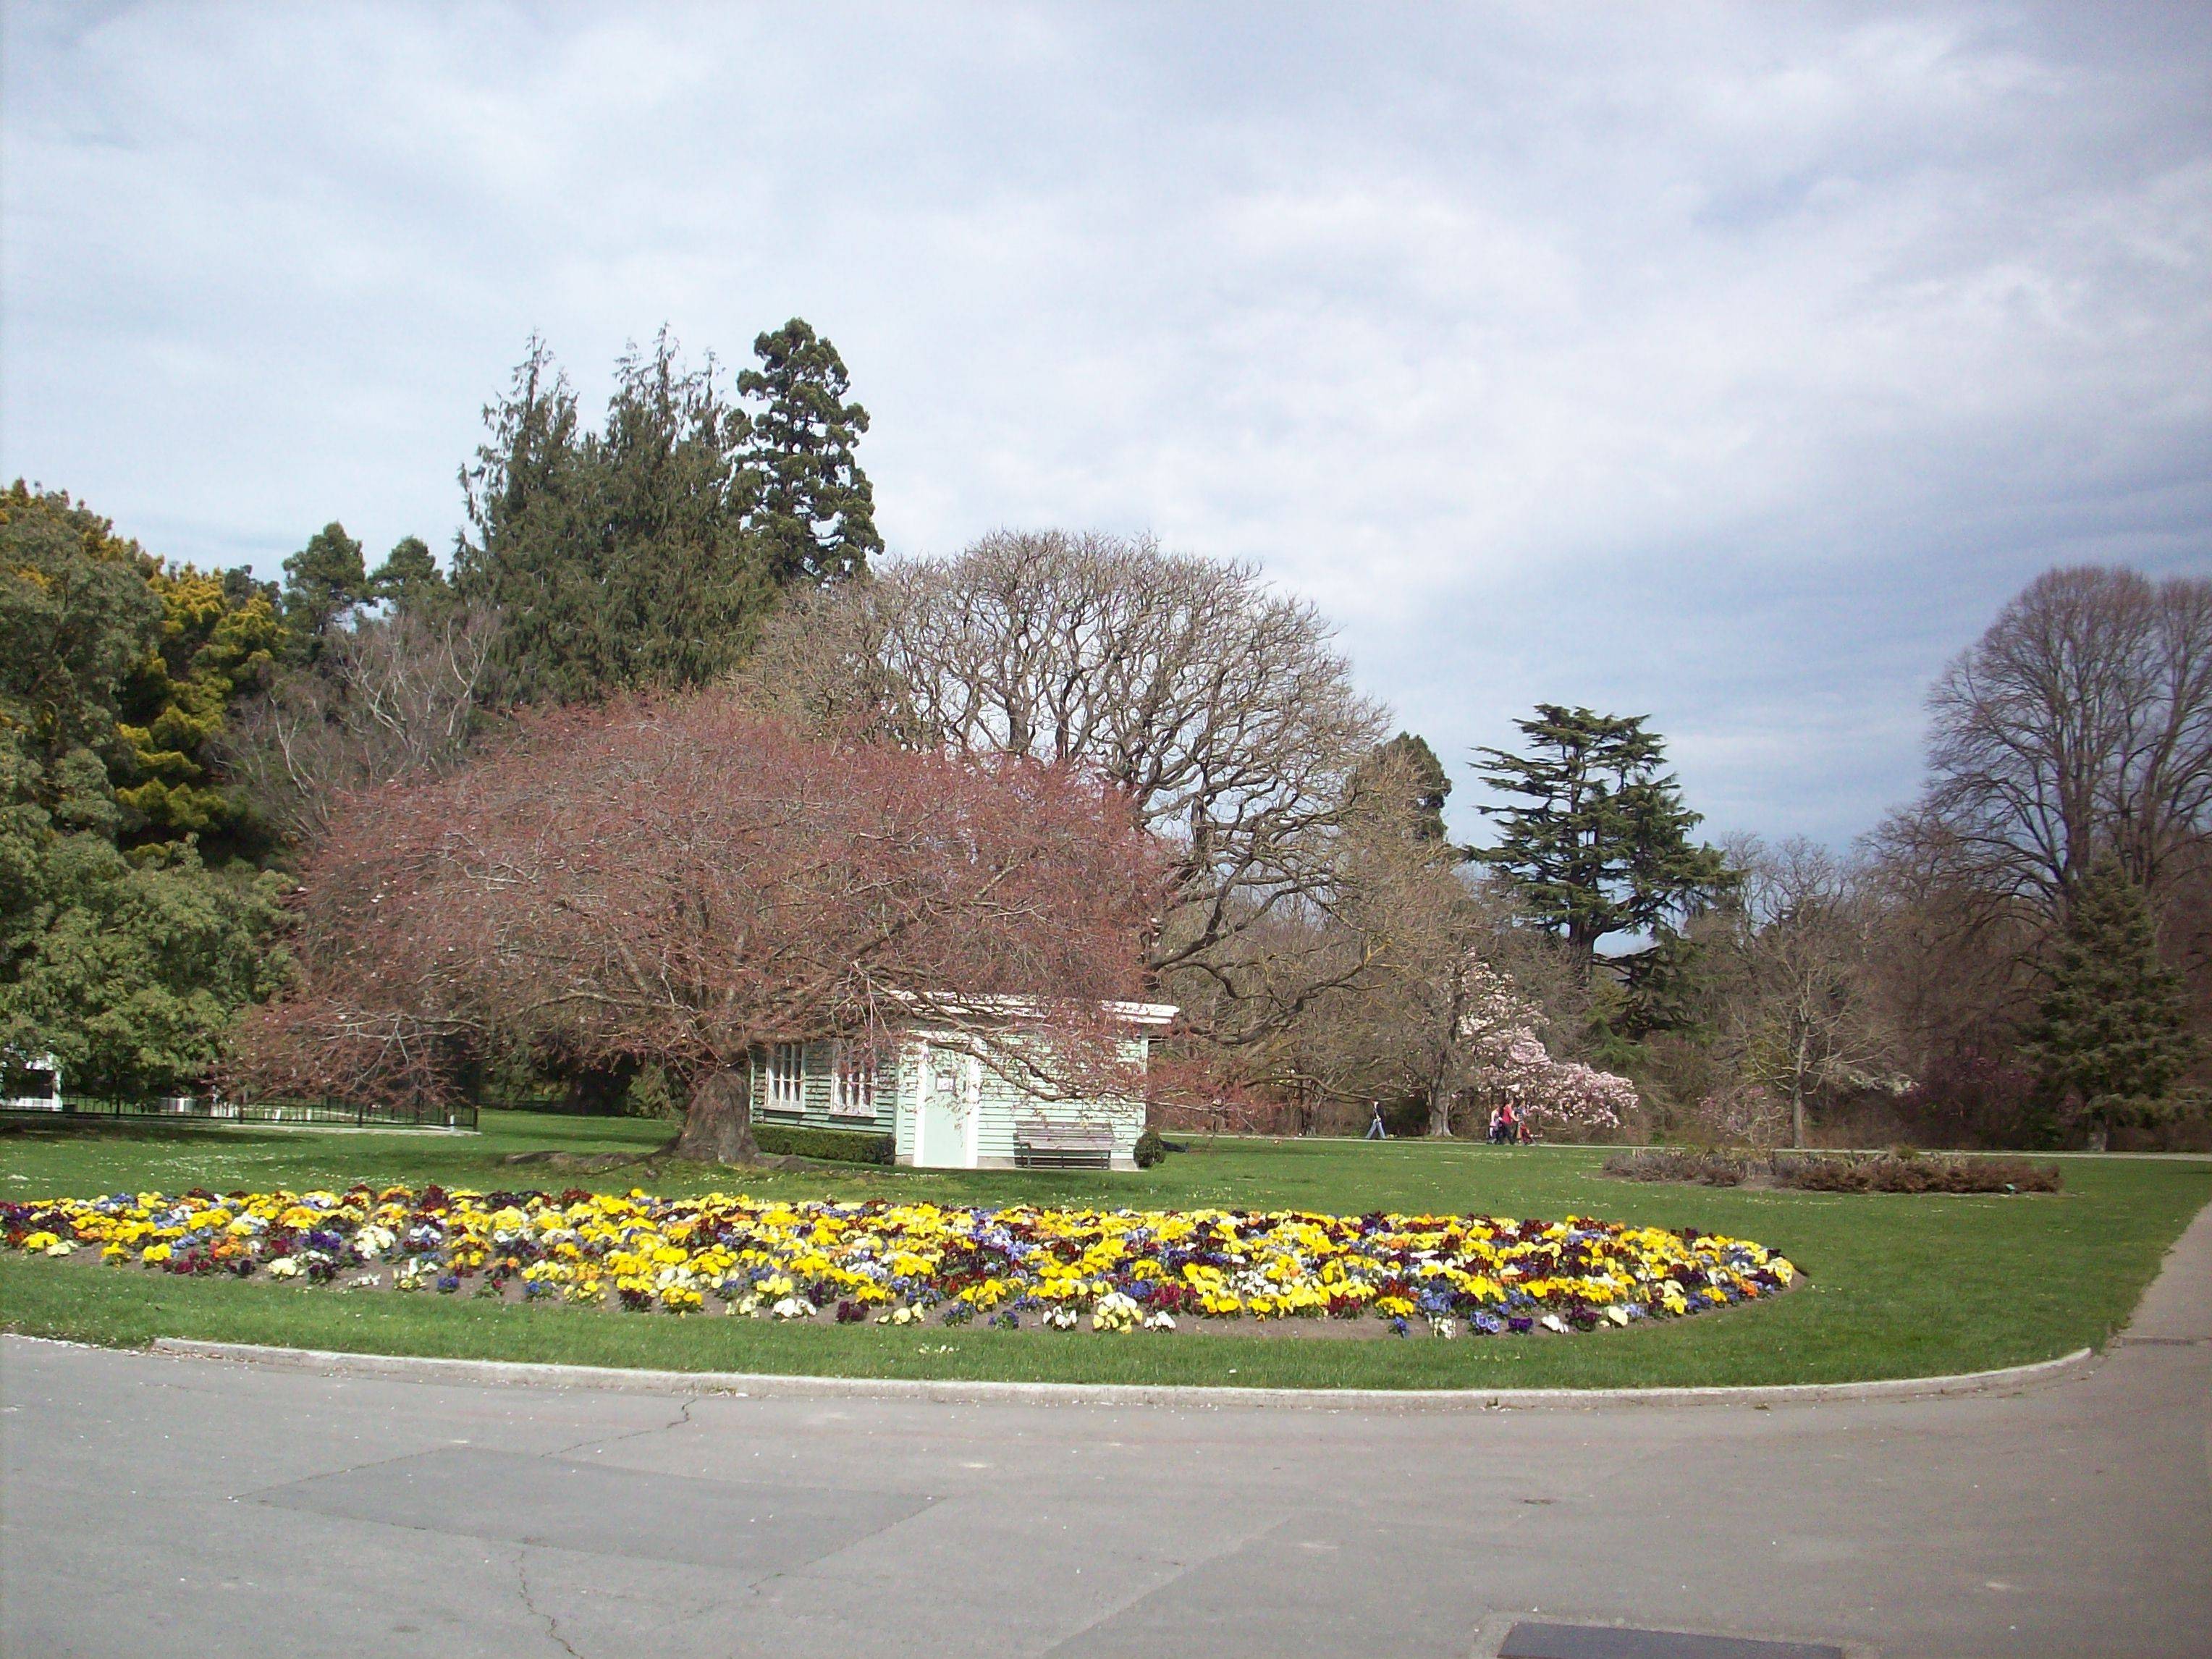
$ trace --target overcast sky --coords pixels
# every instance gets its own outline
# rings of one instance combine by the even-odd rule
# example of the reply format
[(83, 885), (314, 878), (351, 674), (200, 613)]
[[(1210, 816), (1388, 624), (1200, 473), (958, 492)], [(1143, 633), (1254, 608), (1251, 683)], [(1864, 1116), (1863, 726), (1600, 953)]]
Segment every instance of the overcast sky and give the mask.
[(757, 331), (801, 314), (837, 343), (874, 422), (860, 452), (894, 551), (938, 554), (999, 526), (1150, 530), (1179, 550), (1255, 560), (1334, 617), (1362, 683), (1430, 739), (1458, 778), (1455, 821), (1474, 831), (1466, 756), (1540, 699), (1651, 715), (1710, 827), (1848, 841), (1916, 787), (1925, 684), (2040, 568), (2083, 559), (2203, 574), (2212, 553), (2212, 7), (1789, 5), (732, 7), (46, 5), (7, 0), (0, 143), (0, 468), (81, 495), (157, 553), (267, 573), (334, 516), (378, 553), (407, 532), (447, 546), (461, 515), (455, 471), (533, 330), (596, 404), (618, 350), (667, 322), (689, 351), (743, 360)]

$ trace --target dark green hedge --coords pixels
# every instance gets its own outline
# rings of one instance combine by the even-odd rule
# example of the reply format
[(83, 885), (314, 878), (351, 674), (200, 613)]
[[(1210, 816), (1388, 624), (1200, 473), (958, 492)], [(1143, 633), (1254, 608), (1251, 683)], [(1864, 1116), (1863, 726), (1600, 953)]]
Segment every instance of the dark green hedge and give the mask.
[(894, 1162), (894, 1137), (885, 1133), (821, 1129), (756, 1122), (752, 1128), (758, 1150), (767, 1154), (888, 1165)]

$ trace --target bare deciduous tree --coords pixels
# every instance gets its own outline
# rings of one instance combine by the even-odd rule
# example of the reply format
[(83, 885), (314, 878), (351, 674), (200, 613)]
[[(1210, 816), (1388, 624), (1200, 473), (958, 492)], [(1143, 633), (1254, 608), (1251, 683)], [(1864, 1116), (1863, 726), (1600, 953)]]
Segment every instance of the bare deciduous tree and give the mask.
[(241, 709), (224, 742), (227, 770), (246, 788), (263, 816), (295, 840), (312, 843), (330, 830), (332, 804), (347, 792), (385, 783), (443, 775), (464, 762), (491, 691), (490, 660), (497, 617), (488, 609), (474, 605), (430, 617), (406, 611), (333, 632), (318, 666), (280, 678), (267, 696)]
[(1048, 532), (993, 534), (954, 559), (896, 564), (876, 580), (811, 597), (775, 617), (745, 678), (752, 696), (819, 732), (863, 732), (907, 745), (969, 756), (1017, 754), (1085, 769), (1127, 793), (1139, 822), (1174, 849), (1176, 879), (1148, 950), (1148, 966), (1209, 1036), (1231, 1045), (1254, 1041), (1292, 1016), (1306, 1000), (1358, 968), (1285, 919), (1334, 903), (1336, 847), (1352, 769), (1384, 735), (1383, 711), (1356, 692), (1328, 626), (1310, 604), (1272, 592), (1253, 567), (1166, 554), (1149, 540)]
[(2049, 915), (2058, 914), (2063, 893), (2103, 852), (2112, 851), (2145, 891), (2158, 895), (2170, 865), (2212, 838), (2212, 581), (2184, 578), (2154, 583), (2131, 571), (2087, 567), (2052, 570), (2033, 581), (1933, 689), (1929, 811), (1956, 837), (1960, 852), (1978, 864), (1984, 885), (2030, 897)]
[(1965, 1056), (1995, 1054), (2009, 1047), (2009, 1031), (2032, 1009), (2032, 955), (2045, 921), (2039, 906), (2029, 899), (1982, 884), (1980, 865), (1939, 817), (1923, 809), (1894, 815), (1867, 839), (1858, 879), (1881, 916), (1870, 972), (1870, 992), (1881, 1003), (1882, 1018), (1899, 1036), (1905, 1069), (1917, 1073)]
[(1888, 1081), (1882, 1071), (1893, 1050), (1870, 979), (1880, 915), (1858, 873), (1821, 846), (1797, 838), (1770, 848), (1751, 836), (1731, 842), (1728, 861), (1746, 878), (1740, 899), (1718, 914), (1701, 943), (1717, 948), (1723, 990), (1723, 1040), (1743, 1081), (1768, 1090), (1787, 1106), (1792, 1146), (1804, 1146), (1808, 1102), (1825, 1089)]
[[(1464, 1081), (1460, 1030), (1497, 920), (1460, 877), (1449, 848), (1415, 836), (1396, 812), (1352, 814), (1337, 843), (1336, 890), (1327, 907), (1310, 907), (1247, 935), (1261, 974), (1279, 961), (1295, 963), (1299, 978), (1321, 983), (1306, 995), (1297, 1018), (1279, 1024), (1251, 1048), (1250, 1060), (1273, 1088), (1300, 1103), (1303, 1129), (1322, 1101), (1420, 1098), (1427, 1104), (1432, 1133), (1449, 1134), (1450, 1106)], [(1307, 935), (1285, 951), (1278, 940), (1294, 925)]]

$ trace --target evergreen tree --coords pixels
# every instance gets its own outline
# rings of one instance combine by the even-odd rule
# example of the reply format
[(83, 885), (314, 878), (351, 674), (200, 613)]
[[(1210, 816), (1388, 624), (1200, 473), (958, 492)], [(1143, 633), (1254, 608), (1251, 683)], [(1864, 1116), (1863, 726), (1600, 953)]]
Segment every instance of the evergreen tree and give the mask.
[(842, 401), (849, 387), (847, 369), (833, 344), (795, 317), (780, 330), (758, 335), (754, 348), (762, 367), (738, 374), (740, 393), (765, 404), (752, 417), (746, 459), (757, 476), (759, 495), (751, 525), (765, 546), (770, 574), (779, 583), (807, 582), (817, 585), (866, 574), (867, 558), (884, 549), (872, 519), (872, 489), (854, 455), (858, 437), (868, 429), (869, 417), (861, 404)]
[(1404, 813), (1416, 840), (1442, 842), (1447, 831), (1442, 811), (1453, 787), (1446, 770), (1424, 738), (1418, 735), (1403, 732), (1375, 749), (1354, 770), (1350, 787), (1355, 800), (1371, 795), (1387, 796), (1388, 805)]
[(2111, 1127), (2157, 1115), (2162, 1098), (2192, 1061), (2196, 1049), (2179, 976), (2160, 958), (2154, 921), (2142, 892), (2113, 858), (2100, 860), (2072, 889), (2049, 971), (2049, 987), (2022, 1048), (2046, 1090), (2075, 1107), (2100, 1147)]
[(82, 764), (64, 767), (69, 757), (119, 770), (126, 763), (128, 747), (117, 731), (118, 687), (158, 638), (164, 606), (148, 582), (159, 563), (132, 542), (115, 536), (109, 522), (60, 492), (33, 490), (19, 479), (0, 498), (0, 730), (17, 733), (46, 806), (57, 805), (62, 778), (82, 773)]
[(460, 598), (495, 606), (501, 615), (500, 655), (518, 695), (524, 699), (588, 696), (600, 679), (599, 639), (602, 596), (597, 568), (599, 539), (593, 532), (587, 471), (575, 395), (543, 341), (533, 337), (504, 398), (483, 409), (489, 437), (459, 475), (476, 541), (464, 538), (456, 548), (453, 581)]
[(152, 568), (147, 583), (163, 607), (161, 626), (118, 687), (118, 732), (131, 751), (116, 773), (116, 799), (129, 816), (125, 845), (175, 842), (194, 836), (204, 855), (256, 857), (270, 850), (270, 831), (219, 775), (220, 740), (233, 708), (270, 685), (288, 635), (267, 588), (242, 569), (204, 573), (188, 564)]
[(283, 613), (295, 659), (309, 663), (319, 657), (325, 640), (333, 628), (343, 626), (358, 607), (373, 601), (374, 594), (367, 572), (361, 544), (348, 535), (341, 523), (332, 521), (312, 537), (304, 548), (283, 562)]
[(368, 580), (373, 598), (398, 610), (433, 616), (443, 611), (452, 599), (452, 589), (425, 542), (411, 535), (399, 540)]
[(275, 614), (281, 615), (282, 593), (278, 583), (257, 580), (250, 565), (239, 565), (220, 572), (220, 583), (225, 604), (234, 608), (244, 608), (258, 598)]
[(1662, 773), (1663, 740), (1644, 729), (1644, 717), (1603, 716), (1584, 708), (1540, 703), (1534, 719), (1515, 722), (1529, 741), (1530, 754), (1479, 748), (1479, 775), (1492, 788), (1519, 800), (1478, 809), (1500, 823), (1498, 844), (1471, 854), (1509, 878), (1533, 917), (1563, 937), (1588, 968), (1601, 939), (1618, 933), (1652, 933), (1664, 943), (1676, 924), (1734, 884), (1719, 850), (1689, 839), (1702, 817), (1684, 806), (1676, 779)]
[[(75, 779), (45, 779), (14, 732), (0, 726), (0, 1054), (55, 1054), (70, 1093), (155, 1094), (195, 1085), (214, 1069), (240, 1009), (278, 990), (289, 976), (289, 958), (274, 943), (283, 878), (234, 866), (222, 872), (204, 868), (191, 842), (125, 856), (83, 803), (106, 783), (96, 765)], [(40, 802), (59, 795), (62, 802), (51, 811)]]
[(621, 362), (603, 433), (581, 429), (573, 392), (542, 343), (534, 341), (506, 399), (485, 410), (492, 434), (463, 477), (475, 537), (458, 548), (453, 584), (459, 598), (493, 604), (502, 617), (498, 656), (510, 686), (525, 700), (592, 701), (628, 688), (699, 685), (728, 670), (749, 646), (774, 592), (746, 519), (754, 501), (751, 475), (739, 456), (748, 422), (714, 387), (714, 363), (688, 372), (665, 329), (649, 356), (631, 352)]
[(162, 563), (63, 492), (31, 489), (20, 482), (0, 494), (0, 1054), (55, 1054), (71, 1091), (162, 1091), (206, 1076), (240, 1006), (276, 989), (287, 969), (271, 944), (283, 880), (234, 862), (221, 870), (202, 864), (200, 848), (239, 852), (242, 820), (216, 772), (211, 745), (234, 700), (260, 683), (283, 637), (269, 592), (241, 572), (210, 573)]
[(586, 449), (595, 464), (610, 593), (618, 605), (609, 654), (621, 684), (697, 685), (723, 675), (748, 650), (773, 596), (763, 548), (749, 526), (757, 489), (742, 457), (747, 418), (717, 390), (713, 357), (697, 372), (685, 372), (665, 330), (649, 356), (625, 356), (603, 437)]
[(0, 728), (17, 734), (40, 805), (69, 828), (96, 828), (131, 848), (198, 836), (203, 853), (215, 859), (266, 852), (265, 836), (216, 775), (216, 743), (234, 704), (265, 686), (285, 635), (270, 588), (243, 569), (204, 573), (190, 565), (166, 565), (63, 492), (32, 491), (20, 481), (0, 495)]

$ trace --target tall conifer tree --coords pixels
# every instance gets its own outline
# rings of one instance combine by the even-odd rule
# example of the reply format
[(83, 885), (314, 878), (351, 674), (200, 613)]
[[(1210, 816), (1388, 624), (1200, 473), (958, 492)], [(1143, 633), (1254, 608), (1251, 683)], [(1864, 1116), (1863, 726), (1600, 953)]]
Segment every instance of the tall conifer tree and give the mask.
[(872, 488), (854, 455), (859, 437), (869, 428), (868, 412), (857, 402), (846, 402), (848, 374), (835, 346), (796, 317), (775, 331), (758, 335), (754, 346), (761, 368), (739, 374), (738, 391), (763, 405), (752, 415), (746, 457), (757, 478), (758, 499), (751, 522), (766, 550), (771, 575), (778, 582), (820, 584), (865, 574), (867, 559), (884, 549), (873, 520)]
[(1619, 933), (1651, 933), (1663, 943), (1675, 923), (1734, 884), (1719, 851), (1690, 839), (1703, 817), (1683, 805), (1677, 780), (1663, 772), (1663, 740), (1644, 728), (1644, 717), (1603, 716), (1584, 708), (1540, 703), (1534, 719), (1515, 722), (1529, 741), (1526, 756), (1495, 748), (1478, 749), (1479, 775), (1492, 788), (1515, 799), (1478, 809), (1500, 823), (1498, 844), (1472, 854), (1507, 876), (1536, 920), (1557, 932), (1589, 965), (1601, 940)]
[(2196, 1051), (2179, 976), (2160, 959), (2154, 921), (2142, 891), (2110, 856), (2099, 860), (2073, 887), (2051, 966), (2049, 987), (2022, 1048), (2045, 1087), (2075, 1107), (2100, 1147), (2112, 1127), (2156, 1115), (2168, 1091), (2190, 1065)]
[(747, 527), (756, 490), (740, 452), (749, 428), (744, 414), (718, 391), (713, 360), (696, 371), (684, 368), (665, 329), (650, 351), (624, 356), (602, 432), (582, 429), (574, 393), (542, 343), (534, 341), (506, 399), (485, 411), (491, 434), (463, 476), (475, 536), (457, 549), (453, 585), (461, 599), (493, 604), (501, 611), (500, 665), (525, 700), (592, 701), (623, 690), (702, 684), (731, 667), (749, 646), (773, 593), (759, 538)]
[(411, 534), (399, 540), (368, 580), (376, 600), (392, 605), (396, 610), (425, 615), (442, 613), (453, 598), (450, 586), (425, 543)]

